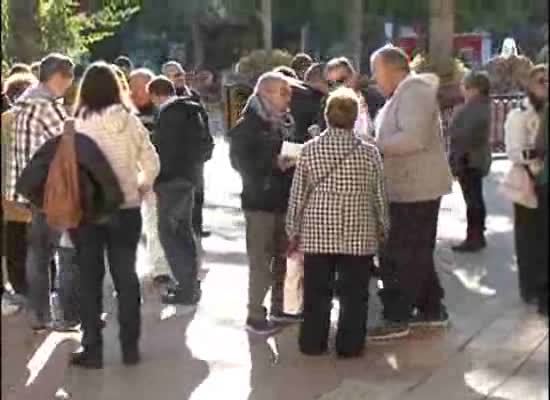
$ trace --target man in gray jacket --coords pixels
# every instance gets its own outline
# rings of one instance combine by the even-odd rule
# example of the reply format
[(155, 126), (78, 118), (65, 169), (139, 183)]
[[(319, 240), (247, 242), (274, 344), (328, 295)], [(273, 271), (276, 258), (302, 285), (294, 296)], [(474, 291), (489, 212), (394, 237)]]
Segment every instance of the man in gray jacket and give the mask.
[(444, 293), (434, 267), (433, 252), (435, 247), (439, 209), (442, 196), (451, 192), (452, 178), (443, 143), (440, 113), (437, 98), (439, 80), (435, 75), (427, 74), (417, 75), (410, 71), (407, 54), (395, 47), (385, 46), (372, 55), (372, 65), (375, 78), (387, 101), (379, 113), (376, 122), (376, 142), (383, 156), (385, 178), (390, 205), (390, 233), (386, 247), (381, 255), (380, 270), (383, 288), (379, 293), (384, 306), (384, 326), (373, 329), (369, 334), (371, 340), (385, 340), (408, 335), (410, 326), (445, 326), (448, 322), (448, 316), (442, 301)]

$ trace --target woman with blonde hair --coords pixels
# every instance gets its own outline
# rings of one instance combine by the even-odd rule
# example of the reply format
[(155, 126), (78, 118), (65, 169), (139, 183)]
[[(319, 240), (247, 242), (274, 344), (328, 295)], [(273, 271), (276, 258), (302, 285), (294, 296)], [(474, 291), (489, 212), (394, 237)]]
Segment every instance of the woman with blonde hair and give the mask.
[(320, 136), (305, 144), (298, 162), (292, 186), (287, 217), (287, 231), (290, 242), (289, 254), (298, 251), (304, 252), (304, 307), (299, 342), (301, 352), (310, 355), (319, 355), (327, 351), (333, 293), (337, 293), (340, 303), (340, 312), (336, 342), (336, 351), (340, 357), (357, 357), (363, 353), (367, 330), (368, 285), (373, 264), (373, 258), (386, 238), (389, 226), (388, 213), (380, 153), (375, 146), (367, 143), (356, 136), (354, 128), (360, 106), (358, 98), (352, 89), (341, 88), (333, 92), (328, 98), (325, 114), (328, 127)]

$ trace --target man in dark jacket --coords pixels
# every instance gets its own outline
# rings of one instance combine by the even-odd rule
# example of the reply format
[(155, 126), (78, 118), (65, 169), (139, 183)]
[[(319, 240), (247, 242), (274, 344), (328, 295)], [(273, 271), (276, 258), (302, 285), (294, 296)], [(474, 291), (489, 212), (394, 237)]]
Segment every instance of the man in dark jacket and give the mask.
[(466, 240), (459, 245), (452, 247), (455, 252), (477, 252), (487, 246), (484, 234), (485, 228), (486, 209), (483, 197), (483, 178), (489, 174), (492, 158), (489, 140), (490, 132), (490, 81), (485, 72), (471, 72), (463, 80), (463, 93), (466, 100), (465, 106), (455, 115), (449, 129), (451, 141), (450, 156), (450, 165), (461, 186), (467, 209), (467, 233)]
[(202, 166), (212, 156), (213, 142), (201, 113), (201, 106), (187, 97), (177, 97), (174, 86), (171, 81), (164, 77), (158, 77), (149, 83), (148, 90), (152, 99), (159, 109), (159, 115), (153, 137), (161, 161), (161, 170), (154, 187), (158, 200), (157, 206), (159, 238), (177, 285), (162, 296), (162, 301), (167, 304), (195, 305), (201, 298), (200, 283), (197, 279), (198, 273), (198, 253), (196, 240), (192, 225), (192, 215), (195, 192), (201, 183)]
[[(317, 77), (315, 73), (310, 73), (308, 76), (310, 80), (310, 84), (302, 82), (296, 78), (297, 74), (291, 75), (286, 71), (290, 67), (279, 67), (274, 70), (288, 77), (291, 86), (292, 94), (290, 106), (290, 112), (295, 122), (295, 132), (291, 140), (297, 143), (304, 143), (312, 138), (308, 132), (309, 127), (318, 123), (321, 113), (321, 105), (326, 92), (322, 92), (317, 86), (318, 82), (314, 79)], [(319, 81), (323, 80), (321, 71)]]
[(241, 175), (243, 188), (241, 198), (246, 221), (247, 252), (249, 260), (249, 285), (247, 330), (260, 334), (273, 334), (276, 330), (275, 324), (267, 319), (267, 311), (263, 306), (264, 299), (270, 287), (272, 288), (271, 317), (275, 320), (287, 319), (283, 312), (283, 293), (286, 268), (286, 248), (285, 219), (292, 177), (291, 169), (294, 162), (287, 157), (281, 155), (282, 141), (291, 139), (294, 129), (294, 121), (288, 112), (291, 96), (291, 88), (284, 75), (274, 72), (269, 72), (260, 77), (253, 94), (249, 99), (239, 122), (228, 134), (230, 141), (230, 157), (232, 165)]
[[(167, 61), (162, 67), (162, 73), (174, 84), (176, 91), (176, 95), (182, 97), (189, 97), (191, 100), (200, 105), (201, 116), (210, 135), (208, 114), (201, 101), (201, 97), (199, 93), (189, 87), (187, 80), (187, 74), (179, 62), (175, 61)], [(210, 232), (204, 231), (203, 226), (204, 187), (204, 168), (200, 175), (200, 179), (197, 183), (195, 194), (195, 202), (193, 210), (193, 227), (196, 235), (200, 237), (206, 237), (210, 236)]]

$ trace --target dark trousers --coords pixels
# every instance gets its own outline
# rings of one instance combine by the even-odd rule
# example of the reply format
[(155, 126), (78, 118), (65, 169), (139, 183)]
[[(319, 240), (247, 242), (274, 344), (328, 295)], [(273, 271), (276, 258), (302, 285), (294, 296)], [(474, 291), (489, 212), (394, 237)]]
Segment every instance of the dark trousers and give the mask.
[(548, 277), (549, 273), (548, 269), (549, 245), (548, 247), (549, 231), (549, 225), (550, 221), (548, 211), (548, 185), (537, 186), (537, 191), (539, 206), (540, 217), (539, 220), (539, 231), (538, 242), (540, 247), (539, 264), (540, 271), (539, 286), (537, 293), (538, 296), (539, 308), (547, 310), (549, 298), (548, 283)]
[(122, 209), (110, 217), (105, 223), (82, 225), (74, 231), (73, 239), (76, 245), (78, 263), (81, 267), (80, 284), (82, 328), (83, 332), (82, 343), (85, 348), (92, 351), (100, 349), (102, 344), (101, 321), (103, 290), (103, 281), (105, 273), (105, 254), (107, 258), (109, 268), (117, 295), (118, 307), (118, 318), (120, 329), (119, 336), (122, 346), (133, 346), (139, 341), (141, 326), (140, 299), (140, 286), (136, 270), (136, 261), (137, 249), (142, 227), (141, 213), (139, 209)]
[(514, 234), (520, 294), (523, 300), (527, 302), (535, 301), (547, 291), (548, 273), (548, 202), (547, 187), (537, 187), (539, 202), (539, 207), (535, 209), (531, 209), (518, 204), (514, 204)]
[(435, 267), (433, 256), (436, 240), (440, 199), (437, 200), (411, 203), (390, 203), (390, 213), (391, 227), (388, 240), (380, 258), (380, 273), (383, 284), (383, 288), (379, 294), (384, 307), (384, 315), (385, 319), (396, 322), (408, 322), (414, 308), (429, 315), (438, 313), (441, 308), (441, 301), (444, 295)]
[(336, 344), (337, 353), (348, 355), (357, 354), (364, 348), (367, 330), (368, 288), (373, 261), (373, 256), (332, 255), (322, 254), (304, 254), (304, 319), (301, 325), (299, 340), (300, 350), (307, 354), (318, 354), (327, 351), (333, 295), (338, 295), (340, 305)]
[(197, 237), (200, 238), (203, 230), (203, 218), (204, 196), (204, 169), (202, 166), (200, 174), (197, 185), (196, 184), (194, 195), (194, 201), (192, 215), (192, 219), (193, 229)]
[(7, 278), (15, 293), (21, 295), (26, 295), (27, 291), (27, 285), (25, 273), (25, 267), (27, 248), (27, 236), (28, 224), (23, 222), (5, 221), (2, 227), (2, 254), (6, 260)]
[[(48, 226), (45, 215), (40, 210), (32, 208), (32, 221), (28, 230), (28, 242), (25, 270), (28, 287), (27, 294), (28, 305), (37, 319), (46, 322), (50, 320), (52, 316), (50, 306), (50, 292), (54, 287), (53, 283), (57, 282), (57, 289), (61, 311), (61, 318), (68, 321), (79, 321), (78, 301), (76, 301), (78, 288), (79, 272), (78, 263), (74, 263), (74, 249), (60, 248), (59, 241), (62, 234)], [(51, 271), (51, 262), (55, 252), (57, 255), (56, 271)], [(53, 273), (57, 273), (57, 279), (53, 279)]]
[(458, 178), (463, 194), (467, 209), (467, 238), (472, 239), (478, 237), (483, 236), (485, 230), (486, 210), (483, 194), (483, 174), (479, 169), (467, 168), (460, 173)]
[(197, 284), (198, 268), (198, 259), (197, 242), (192, 225), (192, 215), (194, 200), (194, 188), (192, 184), (184, 180), (180, 180), (156, 185), (155, 189), (157, 196), (158, 230), (160, 242), (178, 288), (185, 292), (193, 293)]

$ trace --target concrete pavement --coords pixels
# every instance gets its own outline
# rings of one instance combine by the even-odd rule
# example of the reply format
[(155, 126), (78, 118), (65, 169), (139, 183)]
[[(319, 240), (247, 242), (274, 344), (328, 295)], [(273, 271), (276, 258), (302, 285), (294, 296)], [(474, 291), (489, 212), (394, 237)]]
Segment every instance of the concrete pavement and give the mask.
[[(214, 235), (204, 241), (203, 299), (197, 310), (162, 306), (154, 289), (146, 283), (144, 289), (143, 363), (133, 369), (121, 366), (114, 302), (108, 301), (109, 320), (105, 333), (105, 368), (100, 371), (84, 371), (67, 367), (68, 354), (77, 346), (78, 335), (63, 334), (33, 335), (26, 327), (22, 316), (2, 318), (2, 399), (149, 400), (398, 400), (482, 400), (540, 400), (548, 398), (548, 325), (531, 309), (521, 304), (518, 296), (512, 233), (512, 207), (497, 192), (495, 184), (507, 168), (507, 161), (496, 161), (486, 185), (488, 212), (488, 249), (477, 255), (456, 255), (449, 249), (453, 243), (462, 239), (465, 231), (465, 213), (459, 189), (444, 199), (441, 213), (436, 258), (453, 324), (446, 332), (420, 331), (405, 341), (368, 346), (364, 359), (339, 361), (332, 355), (316, 358), (301, 357), (297, 348), (297, 327), (289, 327), (273, 338), (265, 339), (248, 335), (244, 329), (247, 286), (247, 273), (243, 219), (239, 209), (239, 179), (229, 166), (225, 142), (219, 140), (213, 160), (207, 166), (207, 208), (204, 221)], [(380, 307), (377, 298), (372, 296), (369, 325), (375, 323), (379, 316)], [(145, 276), (149, 268), (141, 251), (139, 270)]]

